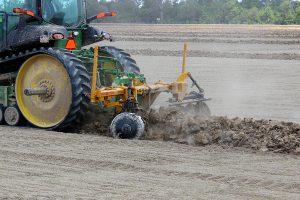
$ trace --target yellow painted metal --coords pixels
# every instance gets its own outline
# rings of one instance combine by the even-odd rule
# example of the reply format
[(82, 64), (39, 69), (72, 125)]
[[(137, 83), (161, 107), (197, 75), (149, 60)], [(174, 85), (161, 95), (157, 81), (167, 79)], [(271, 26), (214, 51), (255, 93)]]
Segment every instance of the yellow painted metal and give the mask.
[[(16, 100), (21, 112), (28, 121), (34, 125), (41, 128), (51, 128), (61, 123), (65, 119), (69, 112), (72, 101), (72, 87), (69, 75), (67, 71), (61, 62), (52, 56), (44, 54), (39, 54), (30, 58), (21, 66), (16, 79)], [(44, 101), (41, 95), (27, 96), (23, 93), (26, 88), (39, 88), (42, 81), (49, 81), (54, 87), (54, 97), (48, 102)]]
[(186, 64), (187, 50), (187, 43), (184, 44), (183, 57), (182, 72), (183, 73), (187, 72), (186, 71)]
[[(186, 80), (189, 76), (189, 72), (186, 71), (187, 44), (184, 45), (184, 46), (182, 72), (175, 82), (171, 83), (167, 83), (163, 81), (159, 81), (152, 85), (147, 85), (141, 82), (137, 79), (131, 79), (132, 84), (131, 88), (132, 92), (132, 96), (128, 96), (128, 87), (123, 86), (111, 87), (105, 87), (97, 89), (94, 83), (93, 84), (91, 95), (92, 102), (99, 102), (103, 103), (104, 107), (108, 108), (109, 107), (115, 107), (117, 111), (121, 111), (122, 103), (129, 99), (137, 100), (138, 95), (143, 95), (143, 102), (141, 102), (141, 105), (148, 107), (150, 106), (160, 93), (164, 92), (168, 92), (172, 94), (174, 98), (178, 101), (182, 101), (187, 93), (187, 84)], [(97, 51), (95, 53), (93, 73), (93, 81), (97, 79), (96, 78), (97, 74), (96, 72), (98, 59)], [(111, 101), (113, 97), (118, 97), (119, 101)]]
[(101, 99), (105, 97), (109, 97), (116, 96), (124, 95), (125, 91), (125, 88), (121, 86), (120, 87), (112, 88), (102, 88), (98, 90), (95, 92), (95, 96), (99, 99)]
[(173, 88), (172, 90), (176, 93), (181, 93), (185, 91), (186, 90), (185, 86), (186, 84), (186, 80), (189, 76), (189, 72), (186, 71), (186, 65), (187, 49), (187, 45), (186, 43), (184, 44), (183, 57), (182, 72), (178, 78), (177, 79), (175, 83), (172, 83), (172, 88)]
[(98, 55), (98, 51), (99, 53), (98, 48), (100, 47), (96, 46), (94, 49), (94, 57), (93, 70), (92, 83), (91, 98), (91, 102), (94, 103), (96, 102), (96, 98), (97, 76), (98, 58), (99, 60)]
[(181, 74), (180, 75), (177, 79), (176, 82), (185, 82), (188, 77), (189, 73), (190, 72), (185, 72)]

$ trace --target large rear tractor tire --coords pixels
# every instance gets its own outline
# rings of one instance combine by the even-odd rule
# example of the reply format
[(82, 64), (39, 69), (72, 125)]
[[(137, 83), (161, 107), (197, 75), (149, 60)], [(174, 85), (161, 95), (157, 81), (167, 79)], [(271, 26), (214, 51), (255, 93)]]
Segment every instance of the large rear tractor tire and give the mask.
[[(19, 71), (16, 80), (16, 97), (18, 106), (22, 114), (30, 123), (39, 128), (50, 129), (62, 129), (72, 124), (72, 123), (80, 121), (84, 116), (88, 109), (89, 98), (85, 95), (90, 92), (90, 79), (87, 71), (81, 60), (80, 60), (73, 54), (64, 50), (50, 48), (42, 53), (37, 54), (29, 58), (24, 62)], [(32, 94), (39, 89), (44, 90), (44, 94)]]
[(103, 46), (105, 47), (101, 47), (101, 50), (107, 53), (114, 58), (119, 62), (124, 72), (129, 72), (133, 73), (140, 74), (140, 69), (137, 65), (135, 60), (131, 57), (132, 56), (124, 51), (124, 50), (109, 46)]

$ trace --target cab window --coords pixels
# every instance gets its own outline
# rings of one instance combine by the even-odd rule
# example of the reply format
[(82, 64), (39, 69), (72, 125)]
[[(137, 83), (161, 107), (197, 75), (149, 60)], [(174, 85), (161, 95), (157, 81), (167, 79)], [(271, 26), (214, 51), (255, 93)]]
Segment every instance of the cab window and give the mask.
[(19, 8), (26, 9), (31, 11), (36, 12), (36, 0), (0, 0), (0, 11), (4, 11), (8, 13), (12, 13), (13, 12), (13, 8)]

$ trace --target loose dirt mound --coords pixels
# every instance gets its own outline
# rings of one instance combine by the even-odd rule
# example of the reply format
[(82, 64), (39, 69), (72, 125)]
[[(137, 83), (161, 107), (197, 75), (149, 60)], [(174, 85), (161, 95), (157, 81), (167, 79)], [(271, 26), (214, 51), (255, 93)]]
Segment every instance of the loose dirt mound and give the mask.
[(300, 153), (300, 125), (289, 122), (281, 122), (269, 120), (264, 120), (242, 119), (238, 118), (230, 119), (226, 117), (214, 117), (207, 119), (191, 116), (181, 114), (177, 109), (161, 109), (158, 111), (151, 111), (149, 118), (149, 128), (145, 136), (146, 139), (155, 140), (160, 140), (173, 141), (186, 144), (203, 146), (213, 144), (218, 144), (226, 146), (241, 147), (245, 147), (257, 150), (266, 151), (271, 151), (285, 153)]
[[(262, 151), (270, 151), (284, 153), (300, 154), (300, 125), (290, 122), (281, 122), (269, 120), (262, 120), (244, 119), (238, 118), (230, 119), (226, 117), (213, 117), (208, 119), (187, 115), (185, 115), (175, 108), (162, 108), (157, 111), (153, 110), (146, 116), (144, 116), (147, 122), (147, 129), (143, 139), (149, 140), (172, 141), (178, 143), (186, 144), (196, 146), (202, 146), (214, 144), (218, 144), (227, 147), (244, 147)], [(70, 131), (75, 132), (101, 135), (106, 136), (110, 136), (109, 131), (109, 126), (113, 116), (107, 113), (90, 113), (81, 127), (77, 127)]]
[(87, 134), (91, 134), (105, 136), (111, 136), (109, 132), (109, 127), (111, 122), (113, 118), (113, 116), (111, 113), (99, 111), (94, 111), (92, 112), (88, 112), (85, 118), (76, 126), (74, 126), (68, 129), (66, 132), (72, 133)]

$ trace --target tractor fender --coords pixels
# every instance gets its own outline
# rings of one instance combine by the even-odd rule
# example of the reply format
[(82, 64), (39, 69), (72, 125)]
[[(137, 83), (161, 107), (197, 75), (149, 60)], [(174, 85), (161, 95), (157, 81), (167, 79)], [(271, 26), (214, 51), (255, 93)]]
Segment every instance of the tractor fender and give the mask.
[(68, 38), (68, 33), (67, 29), (61, 26), (51, 25), (25, 25), (27, 26), (21, 28), (17, 28), (9, 33), (7, 37), (7, 47), (13, 49), (15, 49), (19, 47), (30, 46), (35, 46), (35, 44), (39, 46), (40, 43), (49, 43), (52, 38), (53, 34), (59, 33), (65, 36), (64, 37), (64, 38)]

